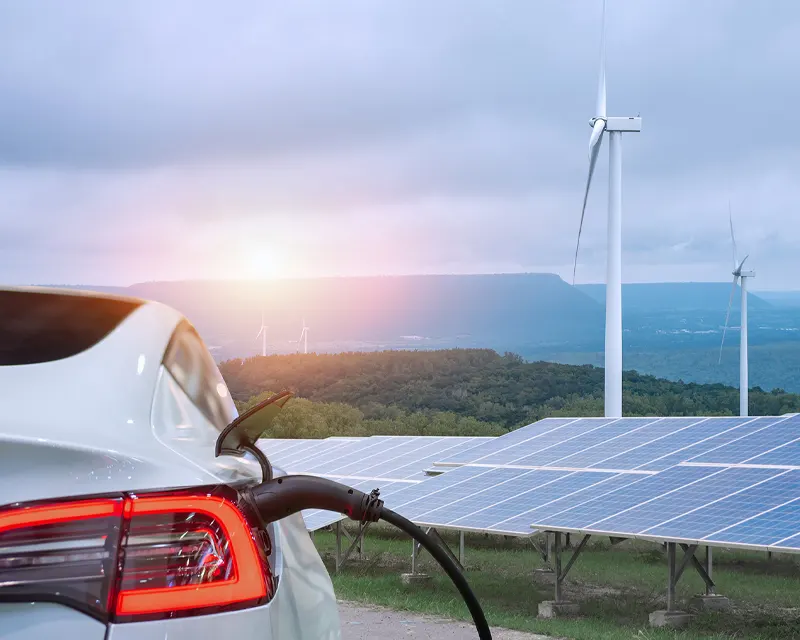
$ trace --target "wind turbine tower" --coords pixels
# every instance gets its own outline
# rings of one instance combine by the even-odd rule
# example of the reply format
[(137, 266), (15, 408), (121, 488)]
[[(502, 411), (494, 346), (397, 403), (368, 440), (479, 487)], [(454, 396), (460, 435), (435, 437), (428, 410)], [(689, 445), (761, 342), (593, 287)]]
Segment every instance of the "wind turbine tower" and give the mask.
[(734, 296), (736, 291), (737, 281), (740, 281), (741, 293), (740, 338), (740, 416), (748, 416), (749, 410), (749, 402), (748, 393), (749, 389), (748, 358), (748, 329), (747, 306), (747, 279), (755, 277), (755, 271), (744, 271), (743, 266), (749, 254), (739, 261), (729, 203), (729, 216), (734, 265), (732, 286), (722, 338), (718, 363), (721, 363), (722, 353)]
[(608, 201), (605, 350), (605, 417), (622, 417), (622, 316), (621, 249), (622, 183), (622, 133), (641, 132), (641, 117), (610, 117), (606, 115), (605, 44), (605, 4), (604, 0), (601, 37), (600, 66), (599, 81), (595, 117), (590, 120), (591, 132), (589, 144), (589, 165), (575, 255), (573, 278), (574, 285), (580, 240), (591, 183), (604, 133), (609, 133), (609, 178)]
[(262, 309), (261, 324), (260, 329), (256, 337), (257, 340), (260, 336), (262, 339), (262, 356), (266, 356), (267, 352), (266, 331), (268, 328), (264, 323), (264, 313)]
[(302, 324), (302, 328), (300, 337), (298, 341), (298, 346), (302, 341), (303, 345), (303, 353), (306, 354), (308, 353), (308, 332), (309, 328), (306, 324), (303, 318)]

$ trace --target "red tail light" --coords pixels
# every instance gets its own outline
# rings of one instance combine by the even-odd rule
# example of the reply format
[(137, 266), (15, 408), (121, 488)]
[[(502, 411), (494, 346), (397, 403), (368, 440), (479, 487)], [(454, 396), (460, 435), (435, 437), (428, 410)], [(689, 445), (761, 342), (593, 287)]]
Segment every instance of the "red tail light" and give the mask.
[(225, 487), (199, 491), (130, 495), (21, 506), (0, 511), (0, 601), (56, 601), (76, 607), (100, 619), (119, 622), (196, 614), (258, 605), (271, 598), (272, 584), (263, 537), (248, 520), (246, 507), (237, 504), (237, 493)]

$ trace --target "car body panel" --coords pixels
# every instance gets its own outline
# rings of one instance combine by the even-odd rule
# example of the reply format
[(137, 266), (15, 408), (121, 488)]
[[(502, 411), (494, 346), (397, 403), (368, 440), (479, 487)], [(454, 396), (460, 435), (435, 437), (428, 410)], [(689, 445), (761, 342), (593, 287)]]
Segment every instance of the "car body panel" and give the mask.
[(107, 628), (105, 624), (69, 607), (55, 603), (38, 602), (36, 603), (0, 603), (0, 636), (5, 640), (28, 640), (44, 638), (59, 638), (59, 640), (104, 640)]
[[(222, 483), (257, 482), (261, 476), (261, 467), (252, 457), (214, 457), (214, 444), (219, 431), (191, 400), (162, 362), (173, 333), (184, 320), (179, 313), (161, 304), (145, 303), (138, 307), (102, 340), (84, 351), (64, 359), (20, 366), (0, 366), (0, 388), (6, 401), (0, 421), (0, 506), (35, 500), (97, 494), (153, 490)], [(13, 628), (14, 640), (58, 636), (66, 639), (103, 637), (108, 632), (107, 640), (132, 640), (234, 637), (238, 640), (281, 638), (335, 640), (340, 637), (339, 617), (331, 581), (299, 514), (267, 526), (273, 545), (269, 561), (273, 574), (280, 578), (273, 600), (263, 606), (222, 613), (106, 626), (87, 615), (61, 605), (42, 603), (0, 603), (0, 635)], [(31, 615), (42, 612), (38, 623)]]

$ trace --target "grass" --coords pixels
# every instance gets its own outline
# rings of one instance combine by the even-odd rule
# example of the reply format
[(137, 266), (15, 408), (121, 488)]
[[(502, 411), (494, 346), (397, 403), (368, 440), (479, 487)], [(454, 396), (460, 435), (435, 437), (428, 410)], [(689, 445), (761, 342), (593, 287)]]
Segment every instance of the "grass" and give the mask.
[[(553, 599), (553, 585), (533, 579), (533, 570), (546, 566), (529, 541), (476, 534), (466, 534), (466, 574), (483, 607), (491, 625), (579, 640), (740, 639), (770, 640), (800, 638), (800, 576), (794, 556), (776, 556), (768, 561), (764, 553), (714, 550), (714, 577), (718, 592), (730, 597), (734, 605), (728, 613), (698, 613), (686, 631), (653, 630), (648, 627), (648, 613), (665, 607), (667, 572), (666, 555), (659, 545), (626, 541), (612, 547), (607, 540), (590, 541), (565, 580), (565, 598), (581, 604), (581, 616), (572, 619), (538, 620), (538, 602)], [(364, 545), (364, 556), (347, 564), (337, 575), (334, 571), (335, 535), (321, 530), (315, 536), (316, 545), (332, 574), (336, 593), (341, 599), (460, 619), (469, 619), (469, 615), (456, 590), (427, 553), (420, 556), (419, 570), (434, 575), (431, 583), (409, 587), (401, 585), (399, 574), (410, 570), (411, 541), (382, 526), (371, 528)], [(677, 595), (682, 602), (705, 589), (700, 576), (689, 566), (679, 582)], [(457, 534), (445, 535), (452, 548), (457, 548)]]

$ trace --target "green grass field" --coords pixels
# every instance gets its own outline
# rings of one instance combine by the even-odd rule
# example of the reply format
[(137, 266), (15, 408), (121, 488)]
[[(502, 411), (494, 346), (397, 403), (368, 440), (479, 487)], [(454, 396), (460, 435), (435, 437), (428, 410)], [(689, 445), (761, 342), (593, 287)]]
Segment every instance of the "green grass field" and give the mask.
[[(625, 542), (611, 547), (607, 538), (591, 541), (571, 570), (565, 582), (565, 598), (581, 604), (581, 616), (572, 619), (538, 620), (538, 602), (553, 599), (553, 585), (533, 578), (534, 569), (546, 566), (529, 541), (476, 534), (466, 535), (466, 574), (492, 625), (580, 640), (737, 638), (772, 639), (800, 638), (800, 562), (795, 556), (781, 555), (768, 560), (766, 554), (715, 549), (714, 576), (718, 592), (732, 599), (733, 609), (722, 614), (699, 613), (686, 631), (653, 630), (648, 627), (648, 613), (665, 607), (667, 568), (665, 552), (656, 544)], [(458, 593), (428, 554), (422, 553), (418, 570), (433, 574), (433, 581), (423, 586), (403, 587), (398, 574), (410, 571), (411, 541), (382, 526), (371, 529), (365, 540), (363, 557), (347, 564), (338, 574), (334, 573), (335, 535), (322, 530), (315, 534), (315, 543), (330, 570), (339, 599), (382, 605), (397, 609), (464, 619), (470, 618)], [(701, 577), (689, 566), (678, 585), (678, 595), (682, 602), (705, 589)], [(457, 549), (457, 533), (444, 536), (453, 549)]]

